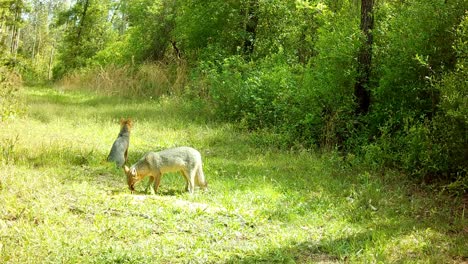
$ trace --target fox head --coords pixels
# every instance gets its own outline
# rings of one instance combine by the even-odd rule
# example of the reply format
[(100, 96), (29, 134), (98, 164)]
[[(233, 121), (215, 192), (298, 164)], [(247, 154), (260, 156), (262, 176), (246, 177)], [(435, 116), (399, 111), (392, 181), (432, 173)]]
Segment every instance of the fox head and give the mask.
[(134, 188), (135, 183), (139, 180), (138, 177), (136, 168), (132, 166), (131, 168), (125, 165), (124, 167), (124, 171), (126, 175), (127, 179), (128, 186), (132, 193), (135, 189)]
[(121, 118), (120, 121), (121, 129), (125, 129), (124, 128), (128, 131), (130, 131), (133, 125), (133, 121), (129, 118), (127, 119)]

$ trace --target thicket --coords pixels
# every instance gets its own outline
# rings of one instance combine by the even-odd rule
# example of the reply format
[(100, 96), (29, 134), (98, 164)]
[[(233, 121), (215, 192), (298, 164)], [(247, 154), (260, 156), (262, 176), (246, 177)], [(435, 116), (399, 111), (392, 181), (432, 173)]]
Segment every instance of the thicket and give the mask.
[[(125, 96), (159, 96), (165, 94), (202, 98), (220, 119), (239, 123), (248, 130), (263, 130), (279, 136), (278, 145), (339, 150), (358, 161), (376, 168), (392, 167), (400, 169), (420, 180), (449, 180), (466, 189), (468, 165), (467, 68), (468, 0), (351, 1), (347, 0), (270, 0), (204, 1), (136, 0), (106, 1), (80, 0), (68, 7), (49, 0), (52, 18), (47, 25), (56, 43), (57, 55), (53, 59), (55, 78), (62, 80), (62, 85), (86, 86)], [(363, 87), (370, 97), (369, 109), (360, 109), (355, 86), (363, 78), (362, 51), (369, 51), (369, 75)], [(364, 32), (361, 21), (364, 4), (372, 6), (370, 31)], [(38, 10), (37, 1), (31, 1), (31, 9)], [(30, 50), (23, 50), (23, 54), (31, 54)]]
[(21, 84), (21, 76), (14, 71), (4, 66), (0, 66), (0, 123), (5, 120), (19, 115), (23, 109), (23, 104), (20, 97), (19, 93)]
[(19, 30), (21, 26), (20, 14), (25, 7), (20, 3), (15, 3), (11, 0), (6, 2), (0, 2), (0, 123), (9, 118), (15, 117), (22, 112), (23, 105), (19, 95), (19, 91), (22, 81), (20, 70), (21, 62), (17, 57), (17, 52), (19, 48)]

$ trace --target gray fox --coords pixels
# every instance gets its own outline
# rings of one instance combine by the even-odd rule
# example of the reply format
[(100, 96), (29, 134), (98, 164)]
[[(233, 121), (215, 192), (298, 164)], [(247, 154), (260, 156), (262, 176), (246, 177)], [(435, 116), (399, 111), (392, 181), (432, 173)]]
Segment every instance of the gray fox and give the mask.
[(109, 161), (115, 162), (118, 167), (122, 167), (127, 161), (129, 143), (130, 135), (130, 131), (132, 127), (132, 119), (121, 119), (120, 121), (121, 129), (119, 133), (117, 138), (113, 144), (110, 152), (107, 158), (108, 162)]
[(167, 172), (181, 172), (185, 178), (186, 182), (186, 191), (193, 193), (196, 185), (206, 189), (207, 185), (203, 171), (201, 154), (193, 148), (189, 147), (178, 147), (156, 152), (148, 152), (136, 163), (129, 168), (124, 165), (124, 170), (127, 177), (127, 181), (129, 188), (133, 193), (135, 183), (147, 176), (151, 176), (148, 187), (154, 182), (153, 188), (154, 192), (157, 192), (162, 175)]

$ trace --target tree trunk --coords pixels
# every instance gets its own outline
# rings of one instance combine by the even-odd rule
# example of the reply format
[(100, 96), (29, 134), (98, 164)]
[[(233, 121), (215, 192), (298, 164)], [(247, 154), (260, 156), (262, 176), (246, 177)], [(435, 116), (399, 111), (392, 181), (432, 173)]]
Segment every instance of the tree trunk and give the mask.
[(117, 12), (120, 12), (120, 8), (122, 3), (122, 1), (119, 1), (117, 5), (113, 11), (112, 14), (112, 16), (110, 20), (110, 23), (113, 27), (113, 25)]
[(178, 49), (176, 41), (171, 40), (170, 42), (171, 42), (173, 48), (176, 53), (178, 59), (180, 60), (181, 58), (181, 54), (179, 48)]
[(34, 33), (33, 31), (34, 36), (32, 45), (32, 49), (31, 60), (35, 61), (34, 60), (36, 53), (36, 44), (37, 38), (38, 32), (37, 34), (38, 20), (38, 16), (39, 15), (35, 14), (34, 19)]
[(7, 34), (6, 32), (5, 34), (5, 31), (8, 32), (6, 29), (5, 20), (5, 18), (2, 18), (0, 24), (0, 48), (5, 45), (5, 38)]
[(244, 41), (244, 54), (249, 55), (253, 54), (255, 43), (256, 35), (256, 31), (258, 23), (258, 13), (259, 5), (258, 0), (250, 0), (248, 10), (247, 19), (245, 27), (246, 37)]
[(373, 40), (372, 31), (374, 23), (373, 18), (373, 12), (374, 0), (361, 0), (361, 23), (360, 27), (365, 37), (365, 41), (361, 47), (358, 56), (358, 74), (354, 89), (354, 94), (356, 98), (357, 104), (357, 108), (356, 110), (358, 114), (364, 114), (368, 113), (370, 102), (369, 82), (370, 80), (372, 56), (372, 48)]
[(84, 26), (84, 22), (86, 17), (87, 11), (89, 4), (89, 0), (86, 0), (84, 3), (83, 10), (79, 26), (78, 30), (77, 39), (77, 45), (81, 44), (80, 43), (82, 31)]
[(54, 45), (52, 45), (50, 54), (49, 58), (48, 73), (48, 80), (51, 80), (53, 76), (52, 75), (53, 64), (54, 58), (55, 49)]
[(18, 28), (16, 34), (16, 38), (14, 42), (13, 48), (13, 52), (12, 52), (14, 56), (15, 61), (17, 59), (17, 55), (19, 46), (20, 36), (21, 30), (22, 29)]
[(14, 41), (16, 37), (16, 31), (15, 26), (13, 26), (9, 28), (8, 42), (8, 48), (9, 54), (11, 54), (13, 53), (14, 45)]

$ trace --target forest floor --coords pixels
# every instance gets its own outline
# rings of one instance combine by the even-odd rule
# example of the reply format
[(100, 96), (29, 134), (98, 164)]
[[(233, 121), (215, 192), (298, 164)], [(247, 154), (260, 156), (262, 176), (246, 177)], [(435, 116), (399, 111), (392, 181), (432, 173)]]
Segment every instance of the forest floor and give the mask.
[[(406, 176), (392, 170), (376, 171), (359, 166), (335, 153), (320, 153), (304, 150), (281, 150), (271, 146), (274, 136), (260, 133), (248, 133), (231, 124), (217, 122), (210, 117), (209, 110), (196, 102), (175, 98), (148, 99), (144, 100), (102, 96), (87, 92), (64, 92), (48, 87), (25, 87), (24, 92), (27, 109), (23, 116), (0, 125), (0, 263), (270, 263), (466, 263), (468, 256), (468, 229), (465, 205), (461, 197), (449, 197), (438, 189), (408, 181)], [(185, 145), (197, 148), (202, 153), (209, 190), (197, 190), (193, 196), (183, 191), (185, 184), (182, 175), (168, 174), (163, 177), (160, 189), (156, 195), (145, 194), (145, 182), (137, 184), (137, 194), (130, 194), (123, 171), (104, 161), (119, 131), (118, 119), (130, 116), (134, 121), (129, 152), (129, 162), (134, 163), (147, 151)]]

